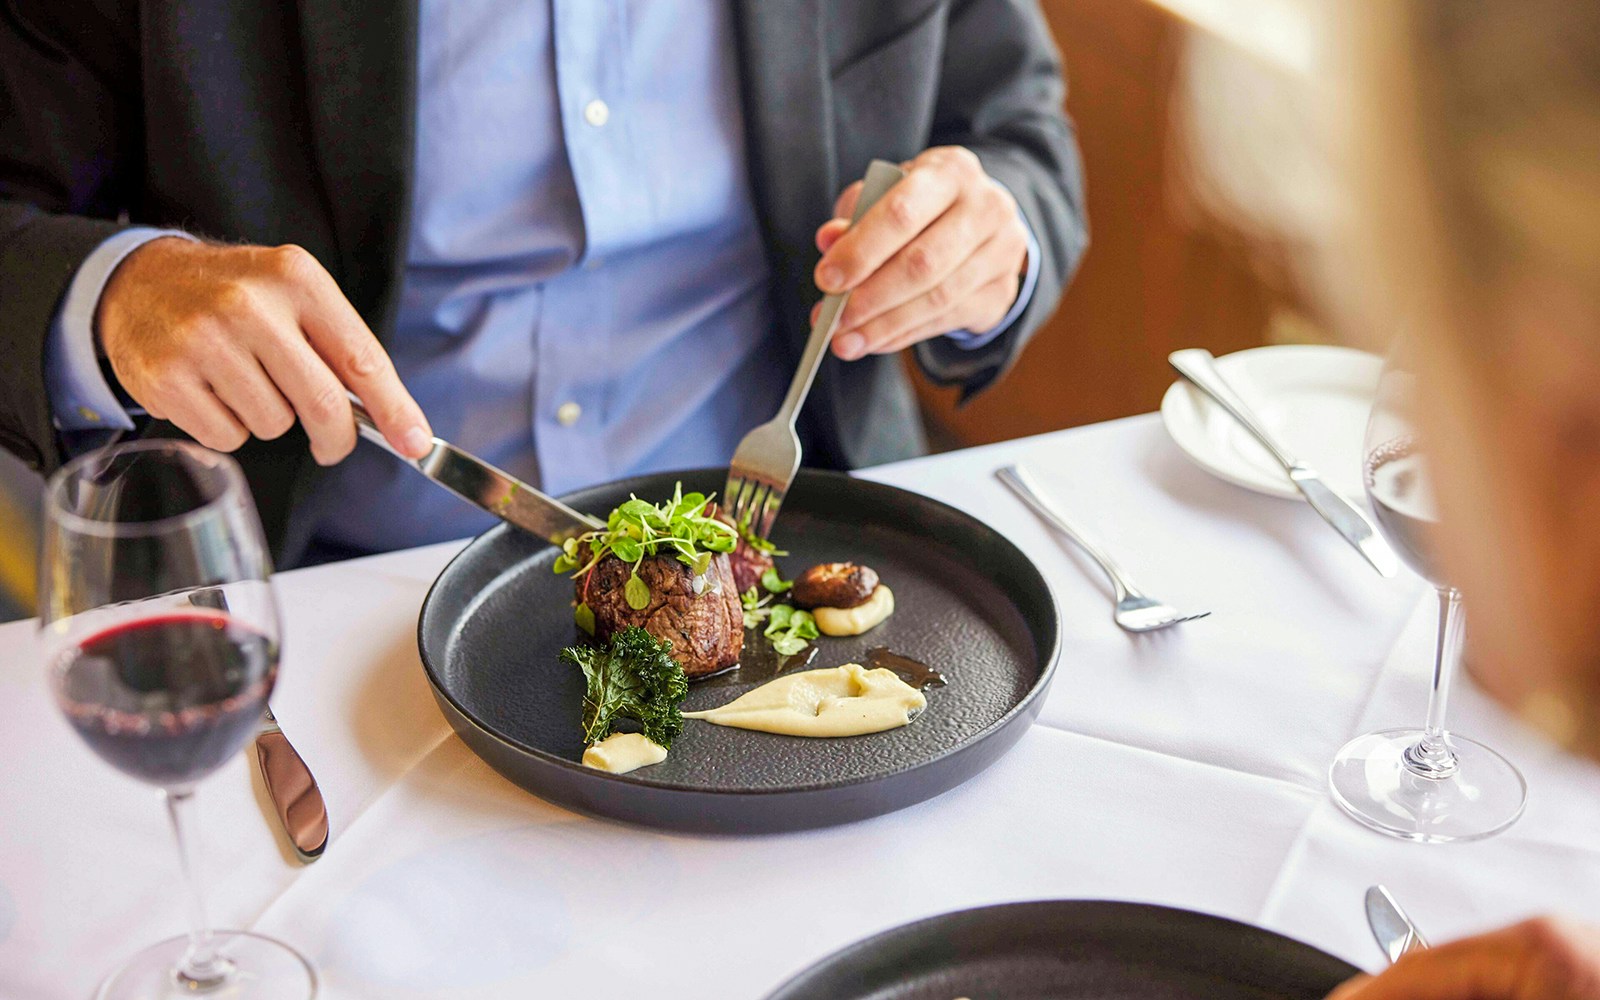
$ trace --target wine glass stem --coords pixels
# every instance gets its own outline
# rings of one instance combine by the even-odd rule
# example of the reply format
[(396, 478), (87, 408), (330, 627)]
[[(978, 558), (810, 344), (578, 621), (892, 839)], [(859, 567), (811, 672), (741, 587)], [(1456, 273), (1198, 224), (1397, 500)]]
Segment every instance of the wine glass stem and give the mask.
[(1439, 614), (1435, 661), (1427, 720), (1422, 738), (1406, 751), (1404, 757), (1406, 766), (1419, 776), (1441, 779), (1453, 776), (1457, 769), (1457, 759), (1447, 742), (1446, 718), (1450, 691), (1459, 662), (1462, 633), (1461, 594), (1454, 588), (1439, 588)]
[(196, 992), (216, 987), (226, 981), (233, 970), (232, 963), (217, 953), (206, 916), (202, 888), (194, 860), (193, 844), (196, 824), (193, 790), (165, 790), (163, 794), (174, 834), (187, 905), (189, 930), (189, 947), (172, 973), (179, 984)]

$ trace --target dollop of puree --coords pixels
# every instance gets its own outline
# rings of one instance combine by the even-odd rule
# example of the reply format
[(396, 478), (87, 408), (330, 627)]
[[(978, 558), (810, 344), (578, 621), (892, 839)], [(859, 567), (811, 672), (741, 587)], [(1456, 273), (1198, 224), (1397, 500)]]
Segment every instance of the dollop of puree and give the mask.
[(668, 750), (639, 733), (614, 733), (604, 739), (590, 746), (584, 751), (582, 762), (585, 766), (613, 773), (621, 774), (659, 763), (666, 759)]
[(706, 711), (683, 713), (684, 717), (730, 727), (803, 737), (846, 737), (880, 732), (906, 725), (926, 706), (926, 697), (889, 669), (869, 669), (854, 663), (784, 675), (750, 691), (726, 705)]
[(844, 608), (822, 606), (814, 608), (812, 612), (819, 631), (828, 636), (851, 636), (863, 634), (889, 617), (895, 608), (893, 595), (888, 586), (880, 583), (865, 602), (856, 606)]

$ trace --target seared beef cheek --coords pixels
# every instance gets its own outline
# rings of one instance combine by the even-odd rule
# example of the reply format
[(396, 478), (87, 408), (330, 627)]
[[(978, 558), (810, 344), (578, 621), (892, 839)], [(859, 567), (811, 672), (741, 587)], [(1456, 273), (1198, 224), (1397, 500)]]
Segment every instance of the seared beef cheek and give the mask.
[(657, 639), (672, 642), (671, 654), (690, 677), (701, 676), (736, 665), (744, 640), (742, 608), (727, 555), (718, 553), (711, 561), (702, 593), (695, 594), (691, 568), (669, 556), (646, 557), (639, 565), (638, 575), (650, 589), (650, 603), (638, 611), (629, 606), (624, 593), (631, 566), (609, 555), (577, 582), (578, 600), (586, 601), (595, 614), (595, 636), (603, 642), (620, 629), (638, 624)]
[(734, 583), (738, 593), (742, 594), (759, 585), (764, 572), (775, 565), (771, 554), (754, 548), (741, 538), (735, 548), (728, 556), (731, 567)]

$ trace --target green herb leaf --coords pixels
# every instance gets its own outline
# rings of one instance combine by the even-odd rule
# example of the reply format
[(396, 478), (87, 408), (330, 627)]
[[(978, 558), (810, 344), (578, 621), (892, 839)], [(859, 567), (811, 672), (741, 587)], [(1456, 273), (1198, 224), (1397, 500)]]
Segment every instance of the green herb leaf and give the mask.
[(769, 592), (775, 594), (786, 592), (791, 589), (793, 585), (792, 581), (784, 581), (778, 573), (776, 567), (769, 566), (763, 572), (760, 579), (762, 586)]
[(644, 548), (642, 544), (630, 537), (625, 536), (617, 538), (613, 543), (612, 548), (613, 553), (621, 560), (628, 563), (636, 563), (642, 559), (644, 554)]
[(569, 647), (561, 651), (560, 658), (581, 668), (586, 682), (582, 721), (585, 745), (597, 742), (616, 732), (619, 720), (631, 718), (650, 741), (669, 748), (684, 726), (680, 706), (688, 690), (687, 679), (680, 665), (671, 656), (671, 643), (658, 641), (637, 625), (618, 632), (604, 649), (583, 645)]
[(580, 603), (575, 607), (574, 616), (575, 622), (579, 628), (591, 636), (595, 634), (596, 625), (593, 609), (586, 603)]
[(776, 652), (784, 656), (792, 656), (804, 650), (808, 643), (806, 639), (786, 634), (773, 640), (772, 645)]
[(778, 635), (787, 629), (796, 609), (786, 604), (776, 604), (769, 609), (769, 619), (764, 635), (770, 638)]
[(558, 555), (552, 567), (554, 573), (567, 573), (577, 568), (577, 561), (566, 554)]
[(624, 594), (626, 601), (633, 610), (643, 610), (649, 606), (651, 595), (650, 589), (644, 581), (636, 575), (631, 575), (625, 585)]
[[(771, 643), (776, 651), (786, 656), (800, 652), (810, 640), (818, 638), (820, 634), (813, 615), (805, 610), (796, 609), (786, 604), (779, 604), (763, 610), (770, 616), (763, 634)], [(751, 616), (748, 611), (746, 615), (747, 622)]]

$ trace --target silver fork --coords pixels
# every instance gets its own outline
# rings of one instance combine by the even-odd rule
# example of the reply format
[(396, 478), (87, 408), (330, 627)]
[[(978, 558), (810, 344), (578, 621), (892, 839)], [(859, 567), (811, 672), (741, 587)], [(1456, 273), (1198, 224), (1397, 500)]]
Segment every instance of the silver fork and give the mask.
[(1046, 500), (1031, 476), (1021, 466), (1012, 465), (997, 469), (996, 476), (1025, 502), (1042, 519), (1075, 543), (1101, 567), (1112, 582), (1116, 603), (1113, 614), (1115, 624), (1127, 631), (1136, 633), (1152, 631), (1208, 616), (1210, 611), (1184, 614), (1146, 595), (1133, 584), (1109, 555), (1101, 547), (1079, 528), (1070, 523), (1050, 501)]
[[(795, 429), (796, 417), (807, 396), (849, 296), (849, 292), (825, 297), (802, 353), (799, 365), (786, 395), (775, 417), (751, 430), (741, 441), (731, 460), (723, 500), (736, 524), (746, 525), (753, 535), (765, 540), (801, 463), (801, 445)], [(899, 167), (882, 160), (873, 160), (868, 168), (852, 219), (852, 225), (905, 174)]]

